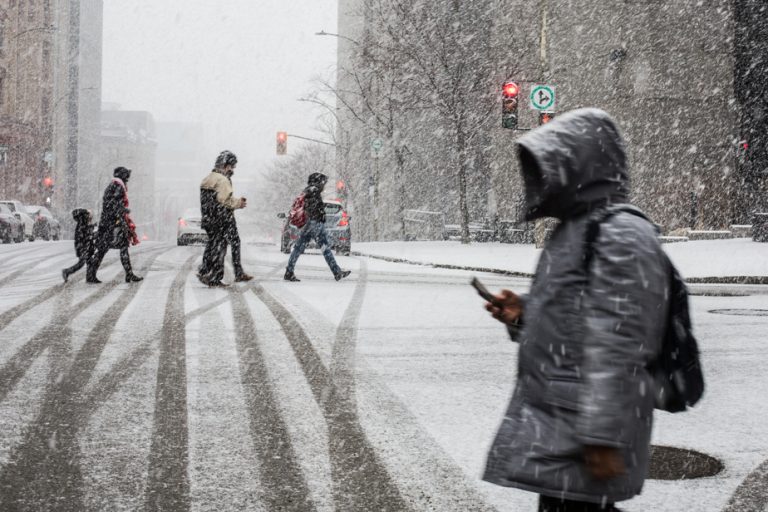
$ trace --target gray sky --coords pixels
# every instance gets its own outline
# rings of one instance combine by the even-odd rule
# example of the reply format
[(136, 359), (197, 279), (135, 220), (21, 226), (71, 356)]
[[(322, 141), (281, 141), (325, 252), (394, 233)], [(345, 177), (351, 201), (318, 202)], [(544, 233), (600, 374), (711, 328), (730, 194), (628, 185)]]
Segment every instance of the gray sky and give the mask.
[[(199, 123), (204, 126), (207, 152), (211, 153), (211, 163), (219, 149), (231, 149), (239, 155), (238, 173), (241, 179), (256, 172), (274, 157), (276, 130), (322, 138), (315, 130), (318, 111), (296, 100), (311, 90), (314, 76), (331, 76), (336, 58), (336, 38), (314, 36), (319, 31), (335, 32), (337, 25), (337, 0), (106, 0), (104, 4), (104, 44), (103, 101), (119, 103), (124, 110), (145, 110), (151, 112), (157, 121), (182, 121)], [(289, 150), (301, 143), (294, 139)]]

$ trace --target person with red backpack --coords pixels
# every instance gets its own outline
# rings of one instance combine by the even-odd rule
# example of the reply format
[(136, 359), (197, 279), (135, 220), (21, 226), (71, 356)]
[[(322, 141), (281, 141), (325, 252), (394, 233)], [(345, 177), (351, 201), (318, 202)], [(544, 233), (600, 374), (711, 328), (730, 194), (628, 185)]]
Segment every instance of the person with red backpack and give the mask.
[(328, 177), (320, 173), (312, 173), (308, 179), (308, 185), (294, 202), (289, 217), (289, 222), (302, 230), (298, 240), (294, 246), (289, 259), (284, 277), (285, 281), (300, 282), (294, 273), (295, 266), (299, 257), (304, 251), (308, 243), (312, 240), (316, 242), (335, 278), (338, 281), (350, 275), (351, 271), (340, 269), (332, 253), (325, 228), (325, 208), (322, 195)]

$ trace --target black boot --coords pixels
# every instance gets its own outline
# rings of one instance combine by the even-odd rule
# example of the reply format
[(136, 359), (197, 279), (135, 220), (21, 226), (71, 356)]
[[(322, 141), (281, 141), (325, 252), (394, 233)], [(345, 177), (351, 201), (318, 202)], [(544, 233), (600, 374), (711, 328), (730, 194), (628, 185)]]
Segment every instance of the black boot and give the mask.
[(294, 282), (300, 282), (300, 281), (295, 275), (293, 272), (286, 271), (284, 275), (284, 280)]
[(68, 269), (63, 269), (62, 272), (62, 277), (65, 283), (68, 281), (69, 274)]
[(131, 272), (131, 273), (125, 275), (125, 282), (128, 283), (135, 282), (139, 282), (143, 280), (143, 277), (140, 277), (136, 275)]
[(344, 278), (345, 278), (351, 274), (351, 271), (345, 270), (347, 271), (341, 271), (335, 274), (334, 276), (336, 281), (338, 281)]

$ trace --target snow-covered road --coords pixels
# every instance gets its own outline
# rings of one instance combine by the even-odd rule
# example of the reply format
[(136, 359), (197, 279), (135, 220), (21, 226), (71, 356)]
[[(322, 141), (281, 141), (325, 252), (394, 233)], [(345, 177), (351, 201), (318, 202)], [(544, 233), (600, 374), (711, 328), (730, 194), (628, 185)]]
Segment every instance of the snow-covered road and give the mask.
[[(335, 282), (319, 254), (303, 256), (296, 272), (303, 282), (287, 283), (281, 280), (286, 258), (274, 247), (245, 245), (246, 269), (257, 276), (256, 282), (220, 290), (203, 287), (193, 275), (203, 249), (149, 243), (132, 252), (135, 269), (147, 278), (141, 284), (125, 285), (116, 253), (110, 252), (100, 273), (103, 285), (86, 285), (82, 271), (64, 285), (59, 271), (73, 262), (71, 242), (0, 246), (0, 510), (37, 510), (490, 511), (534, 510), (535, 495), (480, 482), (486, 451), (505, 408), (514, 380), (517, 350), (501, 326), (488, 317), (465, 272), (417, 267), (362, 258), (339, 258), (341, 265), (354, 271), (349, 280)], [(694, 449), (721, 459), (726, 469), (714, 478), (647, 482), (643, 495), (622, 505), (628, 511), (695, 510), (721, 512), (741, 483), (768, 457), (768, 420), (764, 400), (768, 379), (762, 363), (768, 316), (735, 316), (710, 310), (760, 314), (751, 310), (768, 310), (768, 295), (693, 297), (695, 327), (702, 346), (708, 389), (702, 404), (684, 415), (657, 414), (654, 444)], [(480, 275), (489, 288), (509, 287), (523, 292), (529, 283), (493, 275)]]

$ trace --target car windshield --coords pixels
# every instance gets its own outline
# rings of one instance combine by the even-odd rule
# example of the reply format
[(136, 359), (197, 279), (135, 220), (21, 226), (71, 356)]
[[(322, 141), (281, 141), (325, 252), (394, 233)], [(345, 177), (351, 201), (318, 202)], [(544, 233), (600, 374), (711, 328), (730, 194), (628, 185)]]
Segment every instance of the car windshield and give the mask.
[(0, 213), (8, 214), (12, 213), (8, 206), (6, 204), (2, 203), (0, 203)]
[(334, 215), (340, 213), (342, 209), (341, 205), (333, 203), (325, 203), (325, 211), (326, 215)]
[(32, 206), (25, 206), (26, 210), (29, 215), (36, 215), (40, 209), (40, 207)]
[(4, 202), (0, 202), (0, 205), (7, 207), (11, 212), (15, 212), (16, 210), (14, 203), (10, 202), (8, 202), (2, 201)]

